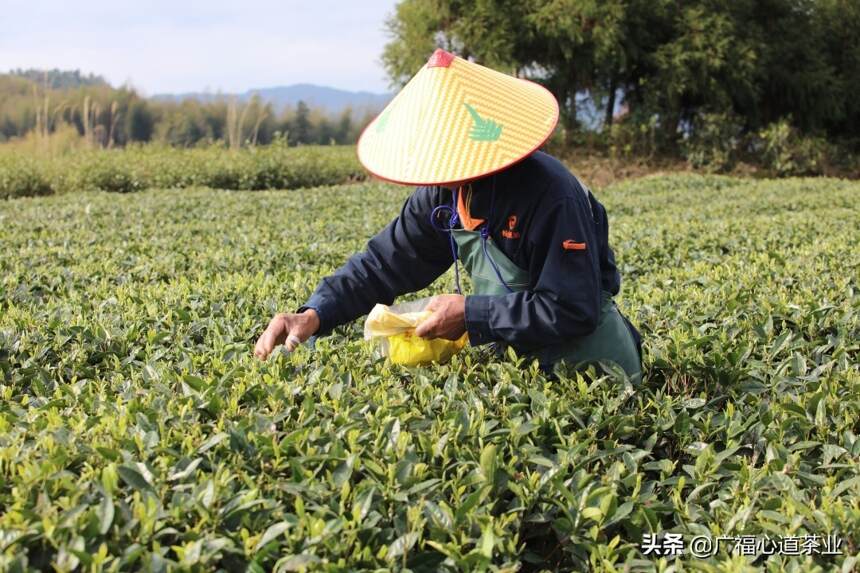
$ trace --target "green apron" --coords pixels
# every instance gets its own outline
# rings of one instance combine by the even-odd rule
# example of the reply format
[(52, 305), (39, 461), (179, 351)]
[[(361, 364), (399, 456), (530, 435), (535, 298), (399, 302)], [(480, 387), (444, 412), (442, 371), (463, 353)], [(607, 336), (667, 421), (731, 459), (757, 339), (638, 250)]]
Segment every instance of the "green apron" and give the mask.
[[(527, 357), (536, 358), (544, 369), (562, 360), (572, 365), (591, 364), (605, 361), (614, 362), (622, 368), (634, 383), (641, 381), (641, 362), (636, 343), (624, 319), (618, 310), (609, 292), (603, 291), (598, 325), (594, 332), (527, 353)], [(484, 295), (504, 295), (510, 292), (499, 279), (499, 274), (512, 291), (524, 291), (529, 287), (528, 272), (515, 265), (494, 243), (491, 237), (484, 239), (479, 230), (450, 229), (457, 246), (457, 256), (470, 276), (475, 294)]]

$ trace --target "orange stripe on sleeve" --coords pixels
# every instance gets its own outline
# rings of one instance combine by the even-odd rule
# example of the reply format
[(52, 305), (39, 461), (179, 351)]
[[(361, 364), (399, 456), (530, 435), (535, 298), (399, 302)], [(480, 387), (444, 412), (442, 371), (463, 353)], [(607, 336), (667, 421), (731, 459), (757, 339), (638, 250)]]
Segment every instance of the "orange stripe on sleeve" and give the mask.
[(562, 244), (563, 249), (568, 250), (583, 251), (587, 249), (587, 246), (585, 242), (577, 242), (570, 240), (565, 240)]

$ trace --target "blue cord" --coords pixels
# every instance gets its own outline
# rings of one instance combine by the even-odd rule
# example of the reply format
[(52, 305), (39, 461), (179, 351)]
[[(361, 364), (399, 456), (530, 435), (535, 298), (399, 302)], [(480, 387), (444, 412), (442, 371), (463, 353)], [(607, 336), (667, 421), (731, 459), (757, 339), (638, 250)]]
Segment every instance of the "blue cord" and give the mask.
[(486, 233), (482, 230), (481, 234), (483, 251), (485, 256), (489, 261), (498, 279), (505, 288), (511, 293), (515, 292), (506, 282), (503, 278), (496, 264), (490, 255), (487, 249), (487, 237), (488, 233)]
[(489, 228), (490, 222), (493, 220), (494, 212), (495, 186), (496, 180), (495, 174), (493, 178), (491, 193), (491, 198), (489, 218), (488, 219), (481, 231), (482, 247), (485, 256), (490, 263), (498, 279), (505, 288), (511, 293), (515, 292), (506, 282), (503, 278), (500, 271), (488, 251), (487, 246), (487, 239), (489, 236)]
[[(457, 294), (462, 294), (460, 279), (458, 260), (458, 252), (456, 242), (453, 236), (452, 230), (459, 221), (459, 218), (456, 206), (458, 197), (456, 188), (453, 193), (452, 205), (441, 205), (434, 208), (431, 212), (430, 218), (431, 222), (431, 226), (438, 230), (449, 234), (449, 239), (455, 271), (455, 289)], [(448, 222), (447, 229), (437, 222), (440, 214), (446, 210), (451, 212)]]
[[(459, 191), (455, 188), (451, 205), (441, 205), (434, 208), (431, 212), (430, 218), (431, 224), (437, 230), (449, 233), (449, 238), (455, 271), (455, 289), (458, 294), (462, 294), (459, 271), (457, 246), (452, 231), (460, 220), (457, 209)], [(487, 248), (487, 239), (489, 235), (489, 226), (494, 214), (495, 187), (496, 179), (494, 174), (492, 185), (490, 210), (489, 217), (480, 231), (483, 254), (490, 263), (500, 283), (511, 293), (515, 292), (504, 280), (498, 267), (490, 255)], [(450, 212), (447, 228), (438, 223), (438, 219), (445, 210)]]

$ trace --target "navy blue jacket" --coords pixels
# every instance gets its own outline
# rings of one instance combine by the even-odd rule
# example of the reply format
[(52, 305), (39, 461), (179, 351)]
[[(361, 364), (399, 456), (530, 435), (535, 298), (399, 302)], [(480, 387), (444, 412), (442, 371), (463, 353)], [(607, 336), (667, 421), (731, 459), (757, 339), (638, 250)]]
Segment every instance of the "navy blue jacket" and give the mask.
[[(518, 266), (529, 272), (529, 288), (525, 291), (496, 296), (472, 295), (466, 297), (466, 323), (471, 345), (506, 341), (519, 351), (528, 351), (592, 332), (597, 325), (603, 290), (617, 295), (621, 281), (608, 241), (608, 223), (605, 209), (558, 160), (542, 152), (537, 152), (499, 173), (472, 183), (471, 217), (488, 220), (493, 241)], [(430, 218), (435, 206), (452, 204), (452, 191), (444, 187), (418, 187), (405, 203), (399, 216), (369, 241), (366, 250), (350, 258), (347, 263), (322, 282), (302, 309), (315, 308), (321, 321), (317, 336), (329, 334), (333, 328), (367, 314), (376, 303), (391, 304), (395, 297), (427, 287), (454, 263), (448, 234), (432, 226)]]

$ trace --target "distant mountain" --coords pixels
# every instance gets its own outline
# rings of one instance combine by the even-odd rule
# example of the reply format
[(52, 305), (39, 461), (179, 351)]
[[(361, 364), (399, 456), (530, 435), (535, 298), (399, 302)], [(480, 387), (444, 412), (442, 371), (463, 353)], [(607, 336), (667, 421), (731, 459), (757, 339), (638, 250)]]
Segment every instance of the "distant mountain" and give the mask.
[(334, 115), (349, 107), (358, 112), (371, 111), (375, 112), (381, 110), (393, 96), (393, 94), (381, 94), (362, 91), (356, 92), (309, 84), (296, 84), (294, 85), (252, 89), (240, 94), (196, 92), (177, 94), (159, 94), (152, 96), (155, 99), (180, 101), (190, 99), (194, 99), (204, 102), (225, 98), (236, 97), (241, 101), (247, 101), (257, 94), (264, 101), (272, 104), (277, 112), (288, 106), (295, 106), (299, 101), (303, 101), (311, 107), (322, 109)]

